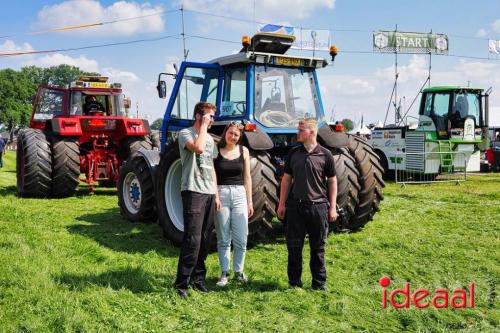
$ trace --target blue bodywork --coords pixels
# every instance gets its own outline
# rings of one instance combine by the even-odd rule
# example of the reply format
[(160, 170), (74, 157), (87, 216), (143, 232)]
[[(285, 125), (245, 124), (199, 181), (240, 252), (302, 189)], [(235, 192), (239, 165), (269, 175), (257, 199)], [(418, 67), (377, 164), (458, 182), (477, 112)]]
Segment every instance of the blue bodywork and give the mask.
[[(194, 120), (172, 118), (171, 116), (179, 90), (181, 86), (183, 76), (187, 68), (215, 69), (219, 71), (218, 78), (218, 87), (216, 99), (216, 112), (215, 121), (234, 120), (246, 120), (257, 125), (260, 130), (271, 135), (286, 134), (296, 134), (296, 128), (272, 128), (264, 126), (255, 119), (253, 114), (254, 106), (255, 80), (255, 72), (256, 66), (269, 66), (262, 64), (257, 65), (253, 63), (239, 64), (246, 66), (246, 110), (245, 114), (236, 116), (221, 116), (221, 104), (224, 84), (225, 72), (225, 67), (218, 64), (208, 63), (182, 62), (164, 115), (161, 131), (161, 153), (165, 151), (167, 140), (167, 133), (172, 133), (191, 126)], [(312, 70), (312, 74), (320, 109), (321, 116), (318, 120), (318, 128), (326, 124), (324, 117), (324, 110), (316, 74), (315, 70)], [(208, 92), (208, 87), (204, 87), (202, 91), (201, 100), (206, 100)]]

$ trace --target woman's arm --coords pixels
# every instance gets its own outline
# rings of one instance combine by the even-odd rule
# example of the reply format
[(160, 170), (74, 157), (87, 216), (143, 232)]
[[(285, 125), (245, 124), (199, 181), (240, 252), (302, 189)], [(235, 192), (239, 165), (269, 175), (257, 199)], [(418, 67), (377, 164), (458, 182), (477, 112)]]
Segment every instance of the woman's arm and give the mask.
[(245, 147), (243, 147), (244, 167), (244, 185), (246, 193), (247, 198), (248, 212), (248, 217), (252, 216), (254, 211), (253, 209), (252, 188), (252, 181), (250, 169), (250, 158), (248, 149)]

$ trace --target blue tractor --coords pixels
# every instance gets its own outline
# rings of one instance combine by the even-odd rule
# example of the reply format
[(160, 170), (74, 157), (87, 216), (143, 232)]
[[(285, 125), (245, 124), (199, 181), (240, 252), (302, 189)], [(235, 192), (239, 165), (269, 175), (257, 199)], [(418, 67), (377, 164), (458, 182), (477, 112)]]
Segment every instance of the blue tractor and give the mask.
[[(379, 158), (370, 145), (362, 138), (345, 134), (338, 125), (329, 125), (326, 121), (315, 69), (326, 67), (326, 59), (284, 55), (294, 42), (294, 36), (260, 33), (251, 38), (245, 36), (242, 41), (243, 47), (239, 53), (215, 59), (206, 63), (183, 62), (175, 75), (175, 82), (163, 120), (160, 151), (141, 151), (128, 159), (121, 167), (118, 185), (119, 204), (122, 215), (132, 221), (158, 221), (166, 237), (176, 244), (181, 242), (183, 234), (182, 204), (180, 192), (181, 178), (181, 163), (176, 132), (192, 125), (194, 105), (201, 100), (217, 105), (215, 123), (209, 131), (217, 142), (225, 125), (232, 121), (241, 120), (245, 125), (245, 134), (242, 142), (251, 152), (251, 170), (253, 185), (253, 200), (255, 213), (249, 222), (250, 239), (256, 239), (269, 233), (272, 228), (278, 201), (279, 183), (283, 172), (284, 160), (290, 148), (296, 144), (296, 130), (299, 119), (308, 117), (317, 118), (319, 125), (318, 139), (320, 143), (331, 150), (335, 158), (338, 177), (338, 205), (342, 218), (331, 229), (355, 230), (364, 226), (375, 214), (382, 199), (383, 171)], [(162, 79), (166, 73), (160, 73), (158, 80), (158, 91), (160, 98), (166, 98), (166, 82)], [(332, 61), (336, 53), (336, 47), (331, 47)]]

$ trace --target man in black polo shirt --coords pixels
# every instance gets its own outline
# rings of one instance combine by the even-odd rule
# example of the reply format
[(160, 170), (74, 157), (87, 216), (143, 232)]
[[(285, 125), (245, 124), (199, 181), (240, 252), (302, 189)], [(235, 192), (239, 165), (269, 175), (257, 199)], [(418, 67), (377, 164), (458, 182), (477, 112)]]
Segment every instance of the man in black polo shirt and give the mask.
[(324, 256), (326, 242), (328, 231), (328, 221), (334, 221), (337, 217), (336, 206), (337, 184), (335, 169), (335, 163), (331, 152), (317, 143), (317, 123), (315, 119), (306, 119), (299, 122), (297, 140), (302, 144), (290, 150), (285, 163), (285, 171), (281, 184), (280, 200), (277, 213), (280, 218), (286, 218), (286, 237), (288, 252), (288, 275), (290, 287), (302, 287), (301, 275), (302, 271), (302, 251), (306, 232), (309, 236), (310, 246), (310, 267), (312, 275), (312, 288), (322, 290), (326, 289), (326, 272)]

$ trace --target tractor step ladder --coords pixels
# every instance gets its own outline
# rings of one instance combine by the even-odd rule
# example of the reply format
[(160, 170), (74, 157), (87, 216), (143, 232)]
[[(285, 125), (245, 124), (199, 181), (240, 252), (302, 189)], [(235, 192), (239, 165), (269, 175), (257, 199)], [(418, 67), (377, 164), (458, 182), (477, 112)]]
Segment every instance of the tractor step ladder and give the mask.
[(438, 143), (440, 159), (441, 172), (445, 172), (448, 173), (453, 171), (453, 158), (451, 146), (451, 142), (446, 140), (439, 140)]

